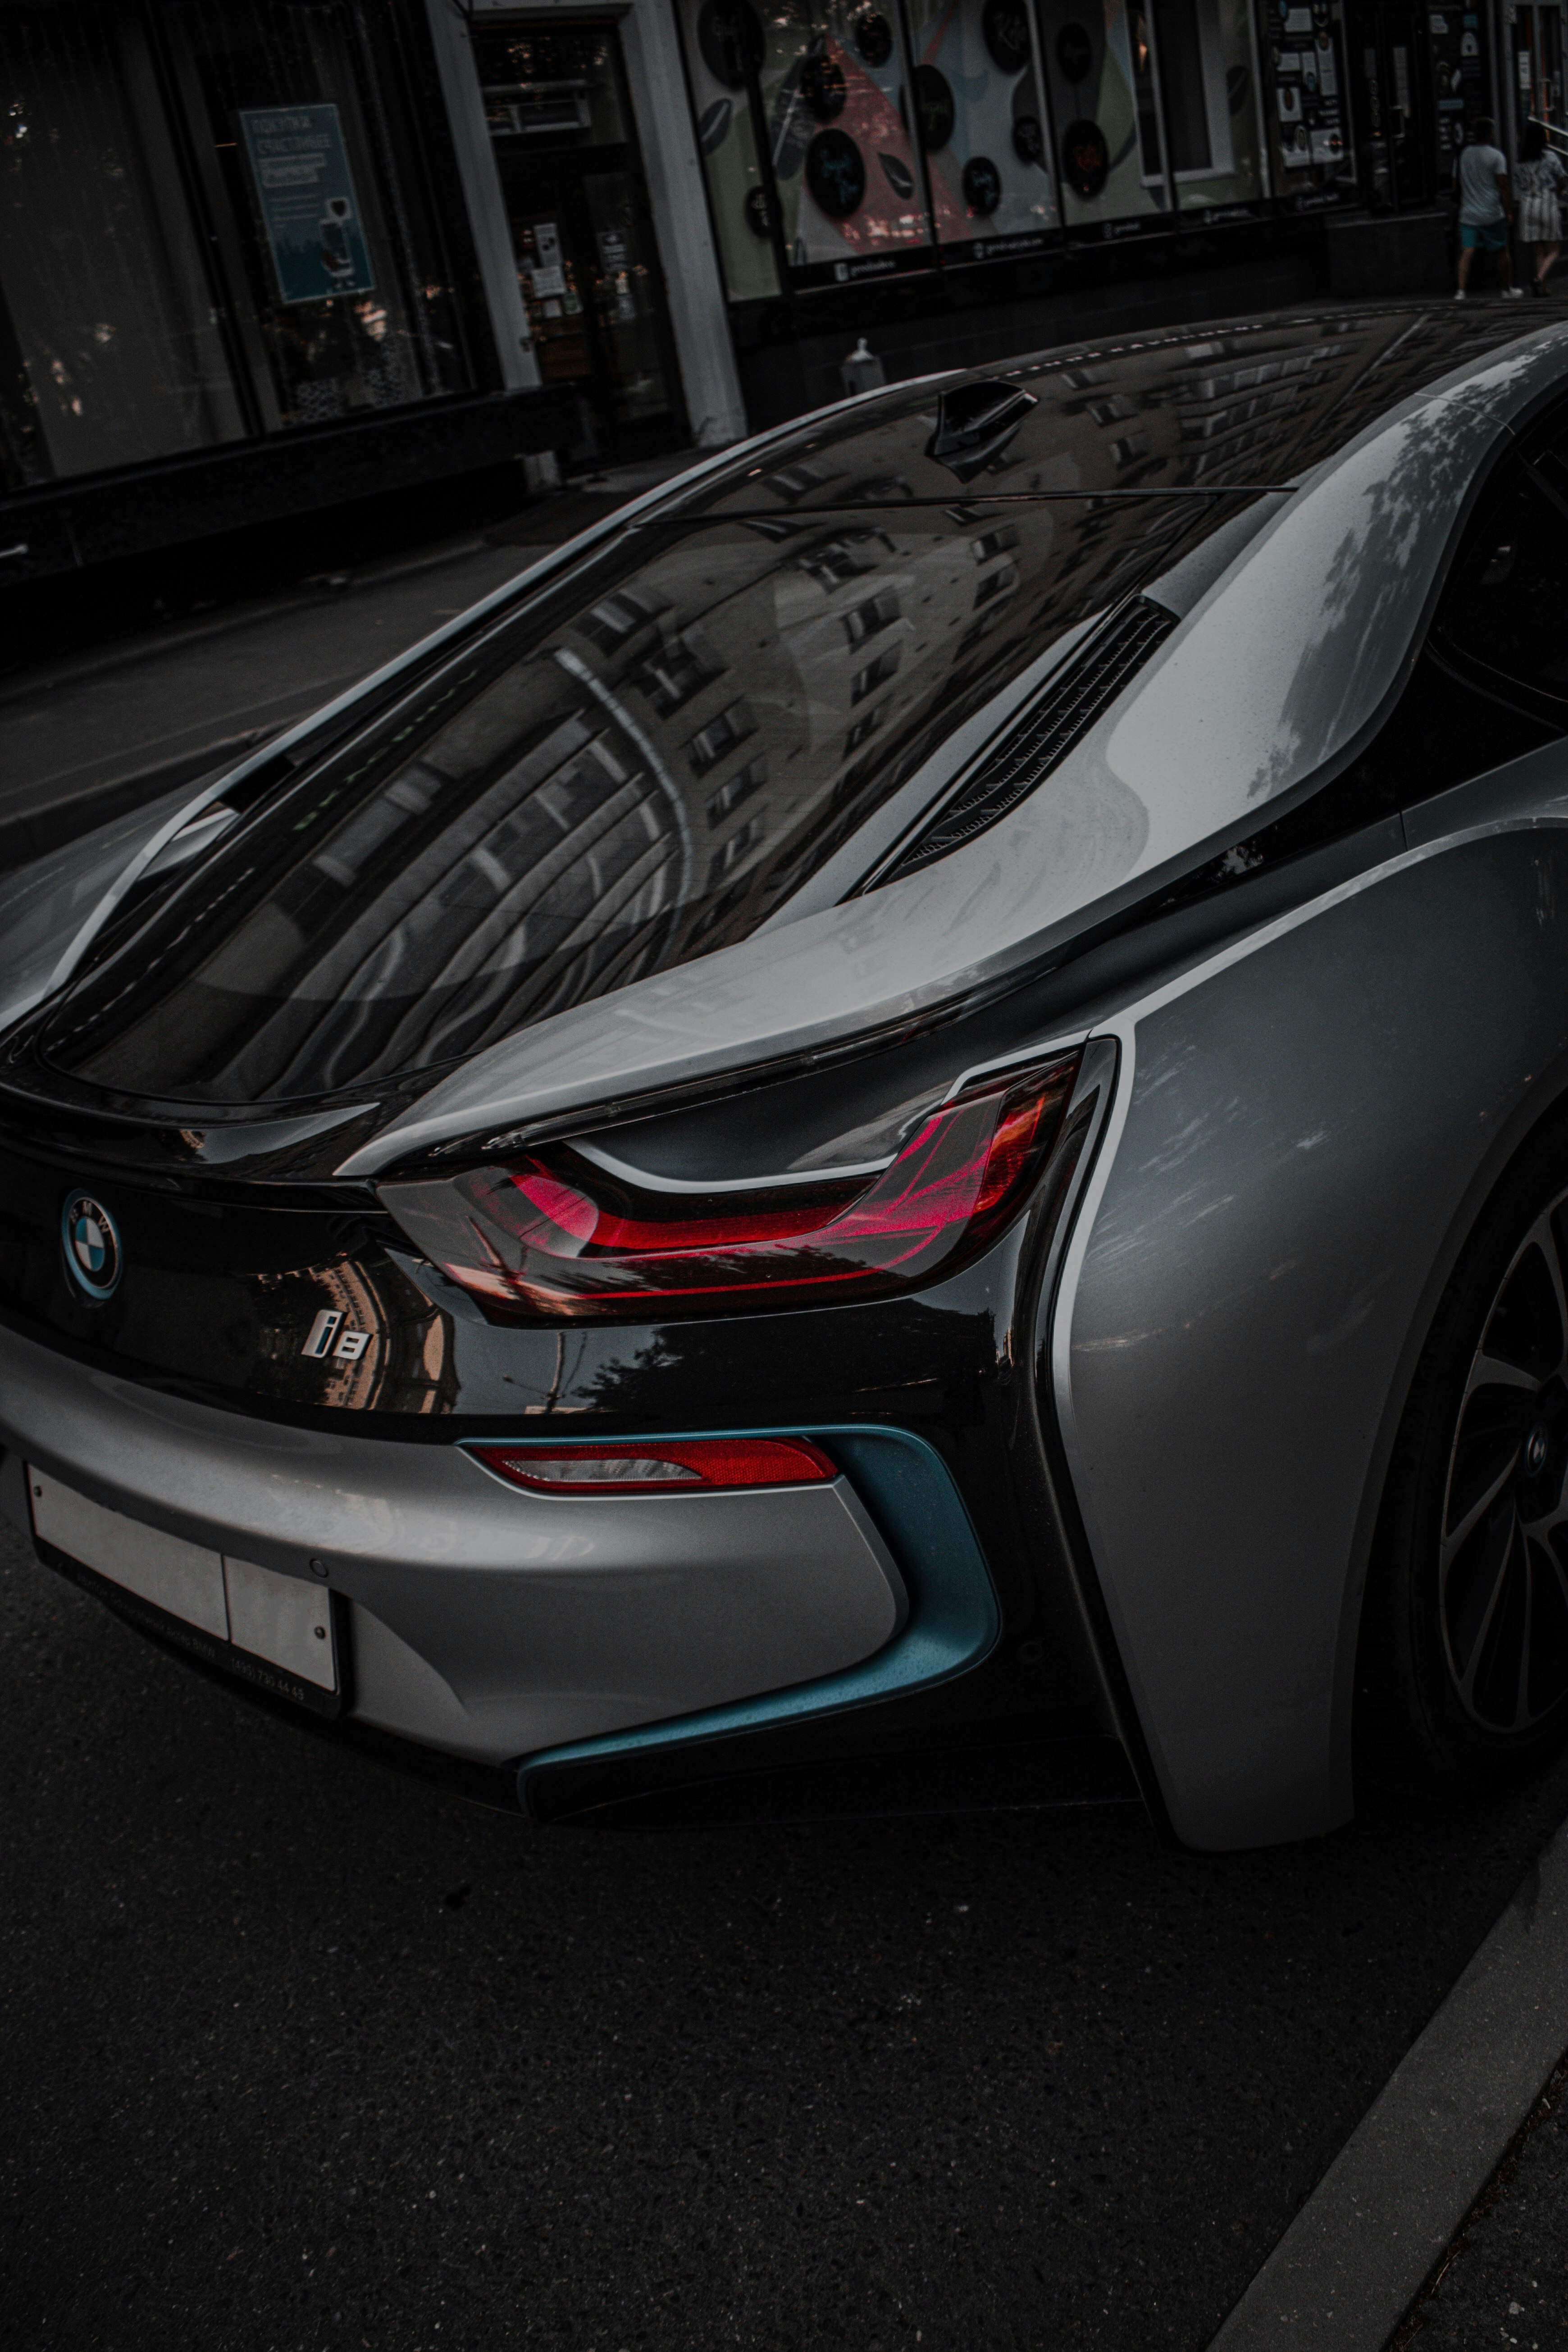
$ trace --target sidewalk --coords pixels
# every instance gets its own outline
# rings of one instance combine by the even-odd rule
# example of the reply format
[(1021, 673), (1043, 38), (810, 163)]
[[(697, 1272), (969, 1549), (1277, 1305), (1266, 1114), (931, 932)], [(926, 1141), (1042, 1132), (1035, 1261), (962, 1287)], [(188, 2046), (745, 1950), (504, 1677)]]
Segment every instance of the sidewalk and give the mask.
[(0, 684), (0, 871), (240, 756), (277, 730), (300, 719), (538, 561), (541, 554), (642, 490), (699, 461), (688, 453), (574, 484), (480, 537), (472, 535), (363, 572), (304, 583), (293, 593), (240, 604), (59, 661)]
[(1212, 2341), (1209, 2352), (1465, 2352), (1499, 2342), (1540, 2352), (1568, 2341), (1568, 1823), (1563, 1822), (1530, 1870), (1506, 1909), (1281, 2237)]
[(1561, 2066), (1499, 2171), (1472, 2210), (1436, 2273), (1391, 2341), (1391, 2352), (1469, 2352), (1480, 2345), (1516, 2345), (1524, 2352), (1541, 2352), (1568, 2341), (1568, 2065)]

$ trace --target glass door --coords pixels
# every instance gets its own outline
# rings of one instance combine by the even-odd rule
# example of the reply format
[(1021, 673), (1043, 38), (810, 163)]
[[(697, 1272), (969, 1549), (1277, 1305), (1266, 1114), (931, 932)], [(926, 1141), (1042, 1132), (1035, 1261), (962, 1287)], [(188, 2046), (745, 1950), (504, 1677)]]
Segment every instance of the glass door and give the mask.
[(1519, 5), (1510, 30), (1514, 51), (1516, 121), (1521, 133), (1529, 120), (1533, 119), (1552, 127), (1561, 127), (1563, 121), (1561, 18), (1557, 5)]
[(1430, 126), (1415, 99), (1424, 83), (1419, 49), (1422, 29), (1415, 8), (1406, 5), (1385, 6), (1364, 15), (1358, 41), (1360, 95), (1367, 138), (1363, 161), (1364, 192), (1369, 205), (1376, 210), (1406, 209), (1429, 202), (1435, 184), (1436, 160), (1433, 152)]
[(1421, 79), (1430, 97), (1423, 116), (1431, 152), (1433, 184), (1451, 184), (1470, 121), (1482, 114), (1499, 118), (1500, 133), (1506, 131), (1507, 107), (1494, 102), (1486, 28), (1477, 10), (1433, 6), (1425, 11), (1425, 60)]
[(519, 24), (475, 29), (474, 46), (527, 316), (543, 380), (576, 392), (582, 425), (576, 456), (619, 460), (681, 447), (688, 436), (665, 293), (616, 31), (609, 24)]

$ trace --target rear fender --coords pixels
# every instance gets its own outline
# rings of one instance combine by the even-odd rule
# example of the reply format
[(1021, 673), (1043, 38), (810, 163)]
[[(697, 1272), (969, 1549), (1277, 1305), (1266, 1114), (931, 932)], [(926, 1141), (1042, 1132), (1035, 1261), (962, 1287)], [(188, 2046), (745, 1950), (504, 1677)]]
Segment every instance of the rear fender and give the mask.
[(1117, 1105), (1066, 1255), (1050, 1333), (1049, 1383), (1089, 1546), (1153, 1762), (1177, 1834), (1198, 1847), (1235, 1848), (1326, 1832), (1352, 1811), (1350, 1725), (1355, 1641), (1367, 1558), (1397, 1420), (1439, 1296), (1486, 1198), (1527, 1136), (1568, 1087), (1568, 756), (1559, 744), (1487, 781), (1491, 808), (1464, 786), (1416, 846), (1247, 937), (1108, 1022), (1124, 1056)]

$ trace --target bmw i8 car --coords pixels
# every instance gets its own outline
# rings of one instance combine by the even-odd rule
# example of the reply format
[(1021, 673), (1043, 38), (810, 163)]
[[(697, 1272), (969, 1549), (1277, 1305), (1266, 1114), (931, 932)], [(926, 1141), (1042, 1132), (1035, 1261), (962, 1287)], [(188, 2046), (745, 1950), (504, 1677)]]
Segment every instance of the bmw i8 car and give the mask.
[(1456, 1793), (1525, 1770), (1568, 1728), (1568, 331), (1410, 304), (1150, 334), (882, 389), (731, 448), (625, 509), (199, 793), (186, 789), (8, 877), (0, 937), (0, 1432), (5, 1508), (47, 1564), (237, 1691), (546, 1821), (1136, 1798), (1191, 1844), (1220, 1849), (1320, 1832), (1348, 1816), (1359, 1774)]

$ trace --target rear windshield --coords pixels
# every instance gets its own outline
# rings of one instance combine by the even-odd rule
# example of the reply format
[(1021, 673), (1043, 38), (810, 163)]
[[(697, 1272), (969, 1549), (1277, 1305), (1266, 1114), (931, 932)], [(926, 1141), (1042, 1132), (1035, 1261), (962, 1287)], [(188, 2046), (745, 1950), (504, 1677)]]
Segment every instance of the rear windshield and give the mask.
[[(556, 1012), (749, 936), (966, 720), (1068, 628), (1155, 577), (1248, 501), (1179, 492), (1280, 477), (1403, 390), (1425, 341), (1426, 375), (1455, 361), (1405, 315), (1195, 341), (1164, 341), (1014, 371), (1036, 399), (965, 479), (928, 454), (937, 394), (919, 389), (802, 431), (786, 457), (736, 467), (701, 493), (703, 510), (624, 531), (455, 653), (360, 734), (272, 791), (115, 939), (58, 1011), (41, 1043), (54, 1064), (118, 1094), (161, 1102), (233, 1105), (317, 1099), (429, 1074)], [(1127, 499), (1129, 487), (1179, 495)]]
[(138, 1097), (233, 1103), (313, 1097), (447, 1064), (548, 1014), (749, 935), (952, 730), (1076, 619), (1102, 607), (1235, 508), (1227, 500), (1002, 508), (979, 499), (937, 510), (864, 509), (828, 520), (724, 525), (636, 540), (591, 567), (578, 607), (535, 628), (518, 624), (450, 664), (361, 740), (242, 822), (68, 999), (47, 1034), (47, 1057), (89, 1081)]

